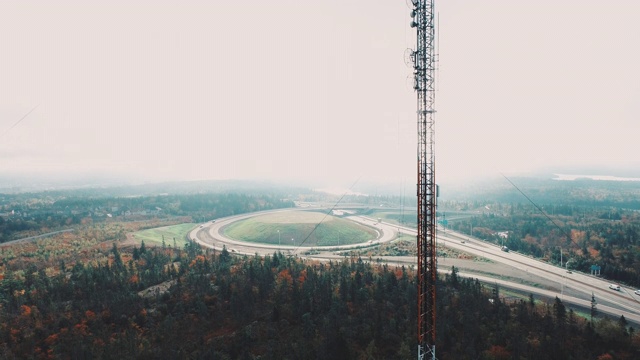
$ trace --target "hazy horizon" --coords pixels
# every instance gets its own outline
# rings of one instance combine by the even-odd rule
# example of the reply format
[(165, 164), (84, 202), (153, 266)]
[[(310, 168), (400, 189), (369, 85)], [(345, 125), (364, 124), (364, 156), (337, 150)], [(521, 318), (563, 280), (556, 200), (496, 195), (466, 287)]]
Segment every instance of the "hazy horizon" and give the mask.
[[(27, 176), (106, 176), (129, 181), (166, 181), (208, 179), (245, 179), (313, 183), (346, 187), (357, 181), (413, 184), (416, 170), (416, 103), (411, 80), (412, 69), (404, 61), (405, 49), (416, 46), (405, 1), (365, 3), (361, 1), (215, 1), (114, 1), (110, 3), (63, 0), (54, 4), (42, 1), (2, 2), (0, 10), (0, 174)], [(640, 134), (640, 56), (634, 35), (640, 33), (640, 4), (630, 1), (603, 2), (591, 1), (490, 1), (481, 3), (460, 0), (436, 2), (439, 22), (439, 55), (436, 109), (436, 177), (439, 182), (458, 182), (515, 173), (531, 173), (553, 169), (613, 169), (612, 177), (638, 173), (637, 139)]]

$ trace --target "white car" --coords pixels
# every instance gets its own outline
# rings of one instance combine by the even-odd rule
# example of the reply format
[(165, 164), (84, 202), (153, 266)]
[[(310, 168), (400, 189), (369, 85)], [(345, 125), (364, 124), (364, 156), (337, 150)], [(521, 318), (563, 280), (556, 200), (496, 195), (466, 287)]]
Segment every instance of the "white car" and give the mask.
[(634, 293), (637, 295), (640, 295), (640, 289), (638, 291), (637, 289)]
[(620, 291), (620, 286), (615, 284), (611, 284), (610, 283), (609, 288), (613, 290)]

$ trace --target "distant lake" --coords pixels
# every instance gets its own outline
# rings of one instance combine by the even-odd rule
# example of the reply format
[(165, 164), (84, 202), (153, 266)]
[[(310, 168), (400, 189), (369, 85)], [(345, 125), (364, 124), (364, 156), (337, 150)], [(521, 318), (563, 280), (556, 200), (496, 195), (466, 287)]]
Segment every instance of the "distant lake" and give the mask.
[(558, 174), (554, 174), (556, 177), (552, 179), (554, 180), (571, 181), (579, 179), (601, 180), (604, 181), (640, 181), (640, 178), (622, 177), (613, 176), (605, 175), (578, 175)]

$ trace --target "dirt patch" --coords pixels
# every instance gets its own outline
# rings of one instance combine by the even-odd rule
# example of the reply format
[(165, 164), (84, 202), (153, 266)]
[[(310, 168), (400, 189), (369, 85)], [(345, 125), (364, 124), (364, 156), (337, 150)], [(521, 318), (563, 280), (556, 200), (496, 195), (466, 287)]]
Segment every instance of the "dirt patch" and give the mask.
[(136, 246), (140, 244), (140, 240), (136, 239), (133, 233), (127, 233), (126, 235), (126, 239), (122, 242), (120, 243), (122, 247), (132, 246)]
[(139, 296), (145, 298), (152, 299), (158, 296), (160, 296), (168, 292), (171, 287), (178, 282), (175, 280), (169, 280), (160, 284), (150, 287), (139, 292), (138, 293)]

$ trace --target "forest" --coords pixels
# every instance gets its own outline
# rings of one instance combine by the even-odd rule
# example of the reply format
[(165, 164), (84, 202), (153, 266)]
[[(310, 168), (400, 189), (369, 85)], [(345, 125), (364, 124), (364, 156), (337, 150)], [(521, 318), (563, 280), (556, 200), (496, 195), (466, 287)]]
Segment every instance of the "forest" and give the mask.
[[(415, 359), (416, 285), (412, 269), (371, 264), (360, 258), (351, 258), (338, 262), (318, 263), (276, 253), (263, 257), (233, 257), (224, 249), (219, 252), (204, 250), (190, 242), (184, 249), (137, 247), (119, 248), (116, 241), (103, 250), (104, 261), (71, 264), (61, 261), (54, 275), (32, 263), (22, 270), (6, 271), (0, 285), (0, 358), (8, 359)], [(565, 308), (560, 300), (546, 302), (534, 299), (509, 300), (502, 297), (499, 288), (483, 285), (476, 280), (459, 277), (454, 267), (452, 274), (441, 278), (438, 284), (438, 359), (635, 359), (640, 355), (640, 337), (622, 316), (617, 322), (604, 318), (586, 319)]]

